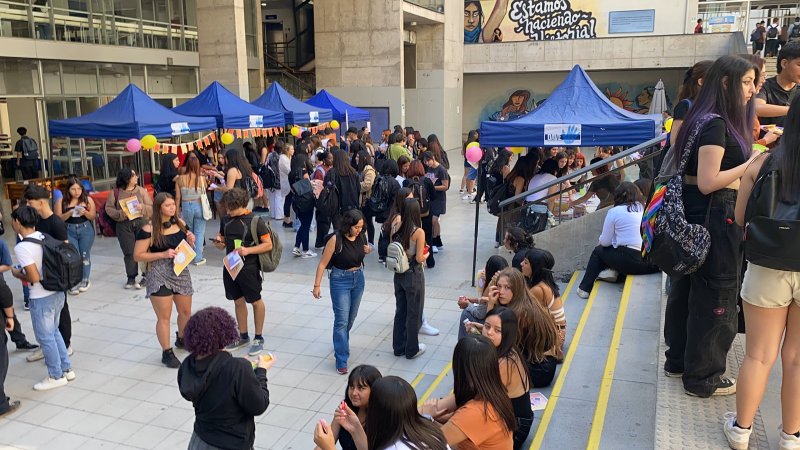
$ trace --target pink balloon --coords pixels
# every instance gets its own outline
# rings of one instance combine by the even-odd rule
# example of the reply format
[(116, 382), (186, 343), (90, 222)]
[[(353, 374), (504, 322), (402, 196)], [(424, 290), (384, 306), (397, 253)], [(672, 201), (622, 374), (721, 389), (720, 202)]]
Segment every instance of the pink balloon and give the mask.
[(468, 162), (472, 163), (476, 163), (480, 161), (483, 155), (483, 153), (480, 147), (471, 147), (466, 149), (466, 158)]
[(142, 147), (141, 141), (137, 139), (133, 138), (128, 140), (125, 147), (128, 151), (134, 153), (139, 151)]

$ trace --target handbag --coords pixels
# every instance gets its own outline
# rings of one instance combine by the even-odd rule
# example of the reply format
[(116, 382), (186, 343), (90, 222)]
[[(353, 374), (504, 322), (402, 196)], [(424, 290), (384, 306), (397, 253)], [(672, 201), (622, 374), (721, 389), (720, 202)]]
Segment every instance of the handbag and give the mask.
[(213, 219), (213, 212), (211, 208), (209, 200), (205, 185), (202, 194), (201, 192), (200, 199), (203, 219), (207, 221)]
[[(683, 180), (688, 162), (693, 154), (698, 151), (697, 139), (707, 123), (720, 116), (714, 114), (706, 114), (694, 123), (682, 153), (676, 170), (667, 181), (658, 186), (643, 216), (641, 229), (643, 240), (642, 256), (645, 261), (655, 265), (670, 276), (680, 276), (692, 274), (703, 265), (710, 249), (710, 234), (704, 225), (687, 223), (683, 201)], [(706, 219), (707, 224), (712, 200), (710, 199)], [(662, 167), (662, 172), (669, 169)]]

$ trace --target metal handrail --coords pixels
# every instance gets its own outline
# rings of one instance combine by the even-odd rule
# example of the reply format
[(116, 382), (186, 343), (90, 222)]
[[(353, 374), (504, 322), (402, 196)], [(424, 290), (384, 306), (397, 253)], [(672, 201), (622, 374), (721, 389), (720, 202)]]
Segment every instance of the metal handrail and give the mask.
[(503, 201), (499, 205), (501, 208), (528, 196), (541, 191), (546, 190), (553, 186), (561, 184), (572, 179), (581, 177), (586, 174), (599, 167), (604, 166), (643, 150), (665, 141), (668, 135), (664, 133), (655, 138), (638, 145), (630, 148), (610, 157), (596, 163), (590, 165), (545, 184), (525, 192), (521, 193)]

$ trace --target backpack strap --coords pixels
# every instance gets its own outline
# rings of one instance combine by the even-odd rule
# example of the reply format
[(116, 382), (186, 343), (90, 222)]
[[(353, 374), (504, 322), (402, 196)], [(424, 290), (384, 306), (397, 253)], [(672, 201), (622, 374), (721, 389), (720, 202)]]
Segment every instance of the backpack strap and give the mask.
[(699, 150), (699, 146), (697, 144), (697, 140), (699, 136), (708, 123), (712, 120), (721, 116), (713, 113), (709, 113), (704, 115), (694, 123), (688, 137), (683, 149), (681, 149), (681, 157), (676, 175), (683, 177), (685, 174), (688, 163), (693, 153)]

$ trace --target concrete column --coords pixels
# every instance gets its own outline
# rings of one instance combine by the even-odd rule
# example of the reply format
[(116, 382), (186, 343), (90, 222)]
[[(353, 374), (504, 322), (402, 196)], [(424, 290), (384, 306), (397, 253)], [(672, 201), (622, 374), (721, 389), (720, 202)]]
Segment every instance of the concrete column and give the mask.
[(459, 8), (448, 8), (445, 12), (445, 23), (408, 27), (416, 33), (416, 83), (407, 85), (416, 87), (405, 90), (406, 96), (408, 124), (418, 129), (425, 135), (432, 133), (437, 135), (446, 150), (460, 147), (462, 138), (462, 129), (463, 45), (463, 22)]
[(390, 124), (405, 124), (405, 102), (403, 84), (403, 0), (315, 0), (314, 5), (316, 83), (318, 90), (325, 89), (349, 103), (357, 106), (390, 108)]
[(197, 11), (200, 88), (204, 88), (213, 81), (218, 81), (231, 91), (246, 98), (249, 94), (247, 54), (245, 34), (244, 7), (244, 0), (197, 0)]

